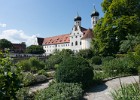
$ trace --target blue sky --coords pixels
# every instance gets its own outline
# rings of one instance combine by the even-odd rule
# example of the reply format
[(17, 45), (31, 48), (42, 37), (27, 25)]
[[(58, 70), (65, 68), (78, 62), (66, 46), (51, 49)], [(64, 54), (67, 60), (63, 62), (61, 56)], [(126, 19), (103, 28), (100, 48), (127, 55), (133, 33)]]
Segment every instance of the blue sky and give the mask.
[(4, 38), (8, 39), (13, 42), (19, 42), (24, 41), (28, 43), (26, 44), (31, 44), (31, 39), (33, 39), (36, 35), (40, 37), (48, 37), (63, 34), (70, 33), (72, 28), (74, 24), (73, 18), (77, 15), (77, 11), (82, 18), (82, 26), (86, 28), (91, 28), (91, 22), (90, 15), (93, 10), (93, 4), (97, 5), (96, 6), (97, 11), (100, 13), (100, 17), (104, 16), (103, 15), (101, 5), (102, 0), (0, 0), (0, 38)]

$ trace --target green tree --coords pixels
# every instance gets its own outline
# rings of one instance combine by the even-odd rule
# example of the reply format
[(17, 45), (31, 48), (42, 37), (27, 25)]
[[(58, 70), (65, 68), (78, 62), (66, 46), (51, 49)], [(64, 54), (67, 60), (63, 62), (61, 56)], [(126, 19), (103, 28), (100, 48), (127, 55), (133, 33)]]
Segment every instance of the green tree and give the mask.
[(12, 43), (6, 39), (0, 39), (0, 48), (3, 52), (5, 48), (11, 49), (12, 47)]
[(66, 57), (60, 64), (58, 68), (57, 67), (56, 76), (56, 80), (59, 82), (75, 83), (82, 83), (83, 87), (85, 87), (91, 83), (93, 78), (93, 69), (85, 59), (80, 57)]
[(32, 45), (26, 48), (26, 53), (35, 54), (43, 54), (45, 51), (42, 46), (36, 45)]
[(119, 49), (120, 43), (121, 41), (126, 39), (126, 37), (128, 34), (133, 35), (138, 35), (140, 31), (140, 1), (138, 0), (104, 0), (102, 4), (103, 9), (104, 13), (105, 13), (103, 19), (102, 17), (96, 26), (94, 30), (94, 38), (92, 44), (93, 44), (93, 48), (94, 52), (95, 52), (102, 55), (110, 55), (114, 54), (118, 52), (120, 48)]
[(128, 51), (133, 52), (135, 47), (139, 44), (140, 44), (140, 36), (137, 36), (131, 35), (130, 34), (126, 36), (126, 40), (121, 41), (120, 50), (122, 52), (127, 52)]
[(21, 74), (22, 76), (20, 69), (20, 67), (18, 67), (15, 65), (13, 63), (12, 59), (9, 57), (5, 57), (0, 51), (0, 100), (14, 100), (18, 99), (16, 97), (16, 93), (21, 87)]
[(78, 57), (82, 57), (88, 59), (92, 58), (93, 57), (93, 53), (92, 50), (88, 49), (84, 49), (86, 50), (81, 50), (76, 54)]
[(56, 52), (47, 59), (47, 62), (46, 67), (49, 69), (53, 69), (59, 65), (57, 64), (60, 64), (61, 63), (63, 59), (66, 59), (64, 58), (70, 56), (74, 54), (74, 52), (69, 49), (63, 49), (62, 51), (58, 51)]

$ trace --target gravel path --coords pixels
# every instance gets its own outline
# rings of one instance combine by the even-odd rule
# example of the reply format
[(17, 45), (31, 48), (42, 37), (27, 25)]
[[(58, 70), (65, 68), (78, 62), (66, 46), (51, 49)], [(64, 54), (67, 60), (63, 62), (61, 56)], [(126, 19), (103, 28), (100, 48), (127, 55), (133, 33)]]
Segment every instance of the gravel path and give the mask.
[(84, 97), (85, 99), (86, 100), (113, 100), (111, 96), (111, 92), (115, 89), (118, 89), (120, 86), (120, 79), (122, 84), (126, 84), (135, 83), (137, 80), (137, 83), (139, 79), (138, 76), (128, 76), (130, 77), (125, 77), (113, 79), (108, 81), (103, 84), (98, 85), (94, 87), (90, 90), (88, 90), (90, 91), (86, 93)]
[(33, 86), (28, 87), (30, 88), (29, 93), (32, 93), (37, 91), (43, 89), (47, 88), (49, 84), (52, 80), (49, 80), (48, 82), (40, 84)]

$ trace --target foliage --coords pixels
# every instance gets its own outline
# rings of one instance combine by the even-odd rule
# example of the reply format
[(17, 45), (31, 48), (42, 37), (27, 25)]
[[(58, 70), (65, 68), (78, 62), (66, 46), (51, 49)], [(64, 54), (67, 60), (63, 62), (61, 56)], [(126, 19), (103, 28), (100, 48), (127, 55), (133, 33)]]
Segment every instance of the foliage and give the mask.
[(108, 74), (107, 74), (102, 71), (95, 71), (94, 74), (94, 78), (93, 79), (95, 84), (97, 84), (102, 83), (105, 78), (108, 78)]
[(29, 72), (28, 73), (24, 73), (23, 76), (23, 82), (24, 86), (28, 86), (40, 83), (47, 81), (47, 77), (44, 75), (35, 75)]
[(18, 100), (27, 100), (27, 99), (29, 96), (29, 88), (28, 87), (24, 87), (18, 90), (16, 96)]
[(74, 54), (73, 51), (72, 51), (69, 49), (63, 49), (62, 51), (58, 51), (56, 52), (52, 55), (51, 55), (47, 61), (46, 68), (49, 69), (55, 69), (58, 65), (58, 64), (62, 62), (63, 59), (65, 59), (65, 57), (70, 56)]
[(107, 57), (102, 57), (102, 63), (107, 62), (115, 58), (112, 56), (105, 56)]
[(19, 67), (20, 65), (23, 71), (27, 71), (36, 72), (38, 70), (44, 69), (45, 67), (45, 63), (42, 61), (41, 61), (35, 57), (32, 57), (27, 60), (23, 60), (18, 62), (17, 64)]
[(121, 88), (119, 90), (115, 90), (115, 92), (112, 92), (113, 99), (116, 100), (140, 100), (140, 91), (139, 84), (137, 83), (133, 84), (127, 85), (122, 85), (121, 83)]
[(60, 55), (64, 56), (73, 55), (75, 53), (70, 49), (62, 49), (62, 51), (60, 51)]
[(136, 55), (140, 56), (140, 44), (138, 44), (134, 49), (134, 50), (136, 53)]
[(5, 39), (0, 39), (0, 49), (3, 50), (6, 48), (7, 48), (11, 49), (12, 47), (12, 43), (9, 41)]
[(129, 51), (133, 52), (134, 51), (134, 47), (138, 44), (140, 44), (140, 36), (136, 36), (128, 34), (126, 37), (126, 40), (121, 41), (120, 50), (121, 52), (125, 52)]
[(26, 48), (26, 53), (35, 54), (41, 54), (45, 53), (45, 51), (42, 46), (38, 45), (32, 45)]
[(17, 66), (13, 64), (13, 62), (11, 58), (7, 56), (8, 57), (4, 57), (4, 56), (0, 51), (0, 99), (3, 100), (9, 100), (16, 99), (16, 93), (21, 87), (21, 74), (20, 67), (17, 67)]
[(38, 71), (38, 75), (43, 75), (47, 76), (47, 71), (46, 71), (43, 69), (42, 69)]
[(38, 83), (42, 83), (46, 81), (47, 81), (47, 77), (44, 75), (35, 75), (35, 84)]
[(95, 56), (91, 58), (91, 64), (100, 65), (102, 62), (101, 57), (97, 56)]
[(22, 79), (24, 86), (28, 86), (35, 82), (35, 77), (32, 73), (28, 72), (29, 73), (24, 73), (23, 76), (23, 81)]
[(90, 65), (89, 67), (89, 63), (83, 58), (72, 57), (68, 57), (64, 59), (57, 69), (56, 74), (56, 80), (59, 82), (75, 83), (82, 83), (83, 87), (87, 86), (88, 85), (92, 82), (93, 76), (93, 69)]
[(140, 34), (140, 22), (139, 24), (140, 18), (140, 1), (138, 0), (103, 0), (102, 6), (105, 14), (103, 18), (101, 18), (95, 27), (94, 32), (94, 39), (93, 37), (92, 47), (95, 53), (97, 53), (101, 55), (106, 56), (115, 54), (119, 51), (120, 47), (121, 41), (126, 40), (126, 36), (128, 36), (128, 34), (136, 36), (139, 34)]
[(116, 58), (114, 59), (103, 63), (103, 68), (106, 74), (107, 72), (108, 76), (112, 77), (117, 76), (124, 75), (133, 74), (137, 74), (137, 68), (136, 68), (134, 63), (129, 57), (126, 57), (122, 58)]
[(58, 83), (54, 84), (48, 87), (48, 88), (38, 92), (35, 97), (35, 100), (80, 100), (80, 99), (82, 96), (82, 90), (80, 85), (79, 84), (71, 83)]
[(55, 65), (59, 64), (62, 60), (62, 59), (61, 55), (57, 54), (51, 56), (47, 59), (46, 64), (46, 69), (55, 69)]
[(76, 54), (78, 57), (82, 57), (88, 59), (92, 58), (93, 54), (93, 52), (89, 49), (84, 49), (86, 50), (81, 50)]

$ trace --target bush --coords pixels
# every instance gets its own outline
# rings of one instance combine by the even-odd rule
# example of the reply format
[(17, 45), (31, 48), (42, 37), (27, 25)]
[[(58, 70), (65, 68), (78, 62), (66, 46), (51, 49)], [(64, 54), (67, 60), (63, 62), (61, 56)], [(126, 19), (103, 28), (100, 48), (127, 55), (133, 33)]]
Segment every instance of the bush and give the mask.
[(103, 68), (106, 74), (107, 72), (110, 77), (118, 76), (122, 75), (121, 76), (133, 74), (137, 74), (138, 73), (137, 68), (136, 66), (135, 68), (135, 64), (132, 59), (128, 58), (129, 57), (126, 57), (122, 58), (116, 58), (107, 62), (104, 62), (103, 64)]
[(29, 62), (28, 60), (22, 60), (18, 62), (17, 65), (22, 67), (21, 68), (21, 69), (26, 72), (29, 71), (31, 71), (31, 67), (32, 67)]
[(55, 65), (60, 64), (58, 63), (62, 62), (62, 58), (61, 55), (57, 54), (50, 56), (46, 63), (46, 69), (55, 69)]
[(29, 73), (23, 73), (23, 82), (24, 86), (28, 86), (34, 83), (35, 83), (35, 77), (32, 73), (28, 72)]
[(35, 79), (35, 83), (34, 84), (38, 83), (42, 83), (46, 81), (47, 81), (47, 77), (43, 75), (36, 75), (34, 81)]
[(112, 56), (108, 56), (106, 57), (102, 57), (102, 63), (107, 62), (114, 59), (114, 57)]
[(97, 56), (95, 56), (91, 58), (91, 64), (99, 65), (103, 63), (102, 62), (101, 57)]
[(18, 90), (16, 95), (17, 99), (18, 100), (29, 100), (27, 99), (29, 96), (29, 88), (27, 87), (23, 87), (25, 88), (22, 88)]
[(27, 60), (23, 60), (17, 63), (18, 66), (21, 66), (23, 71), (28, 72), (26, 71), (36, 72), (38, 70), (44, 69), (45, 67), (45, 63), (39, 60), (35, 57), (31, 57), (31, 58)]
[(92, 58), (93, 54), (93, 52), (89, 49), (84, 49), (86, 50), (81, 50), (76, 54), (78, 57), (82, 57), (88, 59)]
[(80, 100), (82, 96), (82, 92), (81, 85), (72, 83), (56, 83), (54, 84), (53, 84), (46, 89), (39, 91), (35, 96), (35, 100)]
[(47, 71), (46, 71), (43, 69), (38, 71), (38, 75), (43, 75), (47, 76)]
[(46, 68), (49, 69), (56, 69), (60, 63), (61, 63), (64, 58), (65, 60), (65, 57), (70, 56), (74, 54), (73, 51), (72, 51), (69, 49), (64, 49), (61, 51), (57, 51), (52, 55), (48, 58), (46, 65)]
[(69, 57), (67, 57), (67, 59), (66, 57), (64, 61), (62, 61), (62, 62), (58, 68), (56, 72), (56, 80), (59, 82), (75, 83), (82, 83), (83, 87), (85, 87), (91, 83), (93, 78), (93, 69), (90, 65), (89, 67), (89, 63), (83, 58)]
[(23, 76), (23, 82), (24, 86), (28, 86), (40, 83), (47, 81), (47, 77), (43, 75), (35, 75), (29, 72), (28, 73), (24, 73)]

